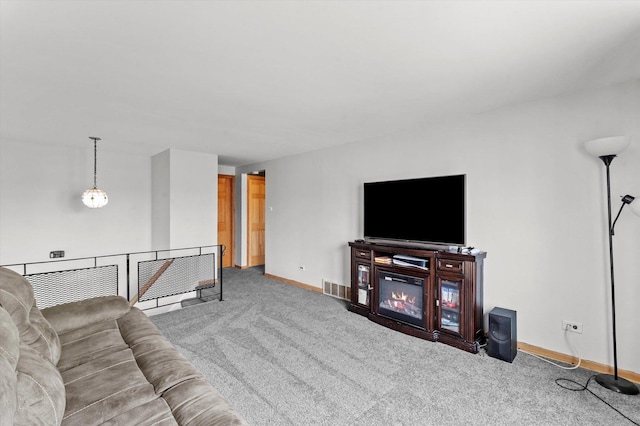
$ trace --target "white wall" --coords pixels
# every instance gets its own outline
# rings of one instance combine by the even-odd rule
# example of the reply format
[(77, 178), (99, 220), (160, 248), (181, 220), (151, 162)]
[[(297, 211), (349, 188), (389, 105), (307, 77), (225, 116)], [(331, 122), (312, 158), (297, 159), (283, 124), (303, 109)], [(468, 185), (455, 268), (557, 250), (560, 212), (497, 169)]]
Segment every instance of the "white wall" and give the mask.
[(162, 250), (171, 247), (170, 238), (170, 232), (171, 226), (170, 221), (171, 217), (170, 198), (171, 187), (170, 150), (166, 150), (151, 157), (152, 171), (151, 181), (152, 193), (152, 249)]
[(235, 258), (240, 260), (235, 262), (241, 266), (246, 266), (248, 263), (248, 210), (246, 201), (248, 198), (248, 180), (247, 173), (243, 173), (236, 176), (236, 219), (235, 223), (240, 225), (235, 226), (236, 241), (235, 248)]
[[(266, 216), (266, 273), (320, 287), (323, 279), (349, 283), (348, 241), (362, 236), (362, 183), (368, 181), (467, 173), (468, 244), (489, 252), (485, 264), (485, 313), (497, 305), (518, 311), (518, 340), (562, 353), (572, 353), (561, 326), (563, 318), (584, 323), (584, 333), (570, 335), (582, 358), (612, 365), (610, 310), (604, 168), (602, 162), (587, 155), (581, 146), (585, 140), (612, 135), (632, 135), (632, 145), (612, 163), (612, 187), (615, 211), (619, 206), (619, 195), (640, 193), (640, 79), (606, 88), (548, 99), (438, 123), (424, 123), (408, 133), (238, 168), (238, 174), (264, 168), (267, 177)], [(640, 372), (640, 265), (640, 219), (626, 210), (616, 226), (615, 246), (619, 368)]]
[(217, 155), (177, 150), (169, 150), (152, 157), (117, 152), (98, 146), (98, 163), (97, 186), (106, 191), (109, 197), (109, 204), (101, 209), (89, 209), (81, 203), (81, 193), (93, 185), (93, 146), (88, 142), (86, 148), (74, 148), (62, 145), (29, 143), (1, 140), (0, 145), (0, 264), (47, 261), (51, 250), (64, 250), (67, 259), (160, 249), (212, 245), (217, 243)]
[(218, 172), (217, 155), (213, 154), (171, 149), (154, 156), (152, 160), (153, 166), (153, 191), (154, 195), (153, 224), (153, 249), (180, 248), (213, 245), (217, 243), (217, 178)]
[(110, 150), (99, 142), (98, 151), (97, 186), (106, 191), (109, 197), (109, 204), (103, 209), (89, 209), (82, 204), (81, 197), (84, 190), (93, 186), (93, 144), (87, 139), (86, 147), (75, 148), (59, 145), (27, 143), (4, 140), (0, 140), (0, 264), (5, 264), (48, 260), (50, 250), (64, 250), (67, 258), (73, 258), (125, 252), (150, 250), (151, 240), (151, 207), (150, 162), (148, 157), (119, 153)]
[(235, 167), (231, 166), (222, 165), (218, 165), (218, 173), (221, 174), (231, 175), (235, 175)]

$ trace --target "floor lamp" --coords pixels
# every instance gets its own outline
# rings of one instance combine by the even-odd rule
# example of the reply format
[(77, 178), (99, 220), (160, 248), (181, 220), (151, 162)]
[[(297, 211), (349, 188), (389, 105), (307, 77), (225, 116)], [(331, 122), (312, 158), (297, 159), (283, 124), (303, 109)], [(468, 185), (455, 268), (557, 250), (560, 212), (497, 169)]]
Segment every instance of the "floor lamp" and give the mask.
[[(592, 140), (585, 143), (585, 149), (591, 154), (600, 158), (605, 163), (606, 171), (608, 214), (609, 254), (610, 275), (613, 339), (614, 374), (600, 374), (596, 376), (596, 381), (602, 386), (608, 389), (621, 393), (629, 395), (635, 395), (639, 393), (638, 387), (633, 383), (625, 379), (618, 376), (617, 357), (616, 324), (615, 292), (614, 277), (613, 238), (615, 224), (623, 209), (627, 204), (631, 204), (635, 198), (629, 195), (625, 195), (622, 199), (622, 204), (614, 221), (612, 223), (611, 202), (610, 175), (610, 165), (613, 159), (629, 145), (631, 137), (617, 136)], [(640, 215), (639, 200), (632, 207), (635, 213)]]

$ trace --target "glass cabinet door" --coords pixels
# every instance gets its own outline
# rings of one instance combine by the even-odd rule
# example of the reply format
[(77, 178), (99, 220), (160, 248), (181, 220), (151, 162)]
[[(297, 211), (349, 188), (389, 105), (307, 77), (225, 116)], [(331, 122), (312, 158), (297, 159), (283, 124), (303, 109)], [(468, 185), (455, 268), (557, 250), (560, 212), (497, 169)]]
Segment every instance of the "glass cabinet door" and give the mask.
[(460, 334), (460, 299), (461, 281), (453, 281), (445, 279), (440, 279), (440, 298), (439, 302), (440, 308), (440, 329), (448, 330)]
[(357, 275), (358, 293), (357, 298), (358, 304), (369, 306), (370, 302), (369, 298), (370, 296), (370, 266), (365, 264), (357, 264)]

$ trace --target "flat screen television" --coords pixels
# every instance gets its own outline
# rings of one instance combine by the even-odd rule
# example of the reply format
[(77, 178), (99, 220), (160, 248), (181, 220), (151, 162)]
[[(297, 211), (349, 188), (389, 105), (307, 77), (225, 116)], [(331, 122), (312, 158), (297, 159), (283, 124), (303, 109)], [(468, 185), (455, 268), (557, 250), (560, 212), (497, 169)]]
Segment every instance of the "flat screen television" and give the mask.
[(364, 235), (367, 240), (379, 239), (436, 244), (465, 246), (466, 240), (466, 175), (450, 175), (445, 176), (364, 183)]

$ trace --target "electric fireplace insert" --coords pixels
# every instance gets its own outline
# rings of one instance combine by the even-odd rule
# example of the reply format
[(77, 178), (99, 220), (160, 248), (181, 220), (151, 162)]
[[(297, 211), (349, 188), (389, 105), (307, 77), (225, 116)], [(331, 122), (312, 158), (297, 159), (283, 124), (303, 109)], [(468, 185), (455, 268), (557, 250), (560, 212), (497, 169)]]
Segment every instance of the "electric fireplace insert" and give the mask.
[(424, 329), (425, 324), (424, 311), (424, 291), (425, 279), (381, 270), (379, 270), (378, 277), (378, 299), (379, 303), (378, 310), (379, 315), (407, 324)]

